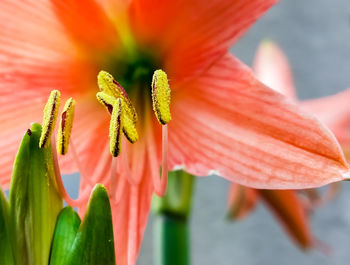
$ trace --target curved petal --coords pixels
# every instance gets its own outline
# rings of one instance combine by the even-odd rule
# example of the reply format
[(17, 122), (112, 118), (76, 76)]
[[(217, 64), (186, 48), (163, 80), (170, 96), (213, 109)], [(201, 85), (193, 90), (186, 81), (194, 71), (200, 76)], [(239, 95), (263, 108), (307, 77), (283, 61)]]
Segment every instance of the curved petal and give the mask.
[[(106, 121), (100, 123), (94, 130), (83, 133), (83, 130), (78, 129), (75, 133), (82, 137), (92, 135), (88, 139), (89, 144), (77, 146), (77, 151), (84, 167), (82, 171), (83, 177), (81, 178), (80, 191), (80, 195), (87, 200), (93, 186), (97, 183), (101, 183), (106, 186), (110, 196), (110, 201), (112, 210), (116, 253), (116, 264), (125, 265), (135, 265), (149, 214), (153, 192), (153, 185), (151, 173), (153, 166), (144, 161), (145, 167), (140, 165), (141, 160), (149, 160), (146, 142), (141, 134), (140, 145), (136, 146), (132, 145), (122, 146), (132, 149), (127, 151), (123, 149), (120, 157), (114, 158), (114, 163), (117, 163), (115, 176), (116, 186), (113, 190), (111, 181), (112, 165), (112, 158), (109, 151), (108, 132), (108, 118)], [(147, 149), (143, 154), (145, 157), (139, 160), (133, 157), (135, 151), (134, 148)], [(81, 215), (85, 213), (86, 202), (78, 209)], [(141, 174), (136, 181), (126, 174)], [(124, 160), (122, 156), (128, 154), (132, 159), (129, 161)], [(156, 168), (159, 168), (159, 161), (157, 159), (151, 159), (157, 163)], [(81, 123), (88, 122), (92, 117), (88, 117)], [(130, 169), (126, 170), (125, 166), (130, 166)], [(106, 129), (106, 133), (101, 132)], [(144, 147), (139, 146), (144, 144)], [(69, 150), (67, 156), (69, 156)]]
[(106, 51), (113, 50), (119, 41), (118, 35), (113, 24), (109, 19), (102, 6), (93, 0), (86, 0), (83, 2), (76, 0), (68, 0), (64, 1), (56, 0), (51, 0), (52, 6), (59, 20), (64, 27), (68, 35), (78, 44), (86, 47), (90, 49)]
[[(116, 202), (111, 198), (111, 204), (113, 219), (114, 233), (116, 253), (116, 264), (125, 265), (135, 265), (138, 254), (145, 229), (150, 209), (151, 201), (153, 193), (153, 188), (152, 177), (150, 176), (148, 171), (144, 171), (141, 182), (139, 184), (135, 185), (127, 181), (120, 201)], [(90, 192), (91, 186), (86, 179), (82, 179), (80, 189), (82, 193)], [(110, 179), (104, 178), (97, 182), (103, 182), (108, 187)], [(122, 171), (118, 171), (118, 175), (126, 180), (127, 176), (124, 176)], [(79, 209), (80, 214), (85, 213), (85, 205)], [(109, 175), (110, 167), (106, 170), (104, 176)]]
[(338, 139), (342, 146), (345, 145), (350, 148), (349, 142), (345, 139), (350, 137), (349, 126), (350, 128), (350, 104), (348, 104), (350, 97), (350, 88), (335, 95), (310, 100), (302, 101), (301, 105), (304, 109), (313, 113), (329, 127)]
[(0, 118), (1, 124), (0, 137), (0, 147), (3, 151), (3, 155), (0, 161), (0, 183), (6, 187), (9, 183), (13, 161), (20, 139), (31, 122), (41, 122), (43, 108), (51, 90), (58, 89), (62, 92), (62, 97), (75, 96), (86, 92), (92, 81), (85, 78), (90, 75), (91, 71), (96, 72), (92, 66), (76, 59), (75, 49), (65, 35), (64, 30), (53, 12), (51, 4), (47, 1), (35, 1), (25, 0), (20, 2), (4, 0), (0, 2)]
[(292, 72), (287, 58), (283, 52), (278, 46), (278, 45), (271, 41), (263, 41), (259, 46), (256, 53), (254, 60), (253, 66), (253, 70), (259, 80), (266, 85), (291, 99), (296, 101), (297, 99), (295, 88), (292, 75)]
[(275, 214), (279, 221), (286, 231), (299, 247), (303, 249), (307, 249), (313, 246), (313, 240), (309, 226), (307, 217), (306, 212), (302, 205), (299, 201), (297, 196), (294, 191), (290, 190), (258, 190), (259, 194), (262, 199), (271, 210)]
[(228, 216), (230, 219), (237, 220), (243, 219), (245, 217), (253, 211), (258, 201), (257, 191), (251, 188), (245, 187), (235, 183), (231, 183), (230, 185), (228, 197)]
[(157, 44), (167, 55), (165, 61), (167, 73), (171, 76), (173, 80), (186, 78), (196, 75), (208, 67), (214, 60), (223, 55), (232, 44), (271, 6), (278, 1), (274, 0), (236, 0), (232, 1), (224, 0), (215, 0), (204, 3), (200, 0), (190, 1), (178, 0), (170, 1), (134, 0), (130, 6), (130, 13), (131, 21), (135, 34), (139, 39), (139, 41), (146, 42), (151, 45)]
[(24, 134), (30, 126), (30, 123), (36, 121), (41, 121), (42, 117), (42, 110), (46, 100), (33, 91), (25, 91), (19, 95), (13, 96), (13, 86), (10, 84), (4, 87), (0, 83), (0, 122), (1, 126), (0, 135), (0, 147), (2, 151), (0, 162), (0, 184), (6, 189), (9, 187), (12, 169), (16, 154), (22, 138)]
[(339, 145), (330, 131), (312, 116), (305, 113), (281, 95), (266, 87), (255, 79), (248, 68), (232, 56), (228, 54), (220, 60), (207, 72), (192, 82), (174, 89), (173, 97), (172, 120), (169, 124), (169, 159), (170, 167), (182, 166), (191, 174), (201, 176), (215, 173), (234, 182), (257, 188), (282, 189), (292, 188), (296, 189), (314, 187), (341, 180), (349, 175), (348, 166)]

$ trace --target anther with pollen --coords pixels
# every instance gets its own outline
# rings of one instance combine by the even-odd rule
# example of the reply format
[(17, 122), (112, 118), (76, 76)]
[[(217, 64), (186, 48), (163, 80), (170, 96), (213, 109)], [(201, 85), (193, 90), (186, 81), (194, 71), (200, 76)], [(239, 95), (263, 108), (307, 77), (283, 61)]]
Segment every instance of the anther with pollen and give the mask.
[(110, 125), (109, 129), (110, 147), (110, 152), (112, 156), (116, 157), (120, 154), (121, 148), (121, 143), (122, 123), (122, 101), (119, 97), (113, 105), (113, 109), (111, 117)]
[(152, 83), (152, 93), (153, 109), (157, 118), (159, 122), (163, 125), (167, 124), (171, 119), (170, 106), (170, 100), (171, 94), (167, 76), (165, 72), (161, 70), (156, 70), (154, 73)]
[(39, 147), (41, 148), (46, 147), (49, 145), (52, 133), (53, 133), (56, 123), (59, 108), (60, 102), (60, 92), (57, 90), (53, 90), (51, 93), (47, 102), (44, 109), (44, 113), (42, 125), (42, 131), (39, 143)]
[(62, 113), (57, 135), (57, 150), (59, 154), (64, 155), (67, 153), (69, 145), (69, 141), (72, 129), (74, 116), (75, 108), (75, 101), (71, 98), (66, 101), (66, 102)]
[[(129, 142), (134, 143), (138, 140), (138, 134), (136, 129), (136, 125), (137, 117), (136, 111), (129, 98), (122, 86), (116, 81), (114, 79), (112, 75), (104, 71), (100, 71), (98, 75), (98, 84), (100, 91), (96, 95), (99, 102), (104, 105), (108, 112), (113, 116), (114, 111), (114, 107), (120, 105), (121, 107), (118, 113), (120, 112), (120, 128)], [(110, 137), (111, 152), (113, 156), (119, 155), (120, 151), (119, 149), (117, 152), (112, 151), (112, 146), (118, 149), (118, 145), (114, 146), (114, 141), (113, 137)], [(114, 121), (112, 116), (111, 121), (111, 125)], [(112, 129), (112, 126), (110, 126), (110, 130)], [(112, 132), (110, 131), (110, 136), (111, 136)]]
[(160, 177), (158, 174), (153, 174), (153, 183), (155, 191), (158, 196), (163, 196), (166, 190), (167, 185), (168, 173), (168, 131), (167, 124), (171, 119), (170, 107), (171, 93), (168, 80), (167, 75), (163, 70), (156, 70), (153, 75), (152, 84), (152, 97), (153, 109), (156, 116), (158, 120), (162, 126), (162, 162), (161, 166), (162, 172)]
[[(128, 111), (127, 110), (128, 106), (122, 98), (118, 98), (121, 100), (122, 111), (121, 116), (122, 114), (122, 124), (121, 124), (123, 132), (126, 137), (129, 141), (129, 142), (134, 143), (138, 140), (138, 134), (134, 122), (130, 116)], [(113, 108), (113, 104), (115, 104), (117, 99), (112, 96), (109, 95), (104, 92), (99, 92), (95, 95), (100, 103), (105, 106), (105, 107), (110, 114), (112, 114)]]
[(111, 96), (116, 99), (121, 98), (126, 106), (127, 106), (125, 109), (128, 114), (130, 118), (135, 124), (137, 120), (137, 115), (136, 111), (129, 98), (123, 87), (114, 79), (112, 75), (105, 71), (100, 71), (98, 75), (98, 84), (100, 91), (101, 91)]

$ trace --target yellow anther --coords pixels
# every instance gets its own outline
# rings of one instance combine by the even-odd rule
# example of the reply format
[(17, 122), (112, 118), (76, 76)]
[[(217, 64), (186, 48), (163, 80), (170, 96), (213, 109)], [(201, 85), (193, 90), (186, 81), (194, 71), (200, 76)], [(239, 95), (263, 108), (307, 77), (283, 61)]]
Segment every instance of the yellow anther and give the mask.
[(160, 123), (164, 125), (168, 123), (171, 119), (170, 106), (170, 101), (171, 93), (169, 85), (167, 76), (165, 72), (161, 70), (156, 70), (154, 73), (152, 83), (152, 93), (153, 109), (157, 118)]
[(107, 110), (110, 114), (112, 114), (113, 108), (113, 104), (117, 102), (116, 101), (117, 99), (104, 92), (98, 92), (96, 95), (96, 96), (98, 100)]
[(112, 96), (109, 95), (104, 92), (97, 92), (96, 96), (99, 102), (106, 107), (106, 108), (111, 115), (113, 111), (113, 107), (117, 102), (117, 100), (120, 100), (122, 105), (122, 112), (121, 112), (123, 124), (122, 122), (122, 128), (124, 133), (127, 138), (131, 143), (135, 143), (138, 139), (138, 134), (134, 122), (127, 111), (125, 110), (129, 107), (127, 105), (122, 98), (117, 99)]
[(71, 98), (66, 101), (66, 102), (62, 113), (59, 127), (57, 135), (57, 149), (59, 154), (64, 155), (68, 152), (69, 141), (73, 124), (74, 115), (75, 109), (75, 101)]
[(122, 114), (121, 116), (122, 110), (122, 103), (121, 99), (117, 99), (113, 106), (112, 114), (110, 124), (109, 130), (110, 146), (110, 152), (112, 156), (116, 157), (120, 154), (121, 148), (121, 143), (122, 123)]
[(126, 114), (125, 116), (124, 111), (122, 111), (122, 121), (123, 131), (125, 136), (131, 143), (135, 143), (138, 139), (138, 134), (135, 125), (131, 119)]
[(122, 98), (125, 103), (127, 107), (125, 110), (131, 118), (135, 124), (137, 120), (137, 116), (136, 111), (123, 87), (114, 79), (112, 75), (105, 71), (100, 71), (98, 75), (98, 84), (100, 91), (104, 92), (109, 95), (112, 96), (117, 99), (118, 98)]
[(54, 130), (57, 118), (60, 102), (60, 92), (57, 90), (53, 90), (51, 93), (47, 102), (44, 109), (44, 113), (42, 125), (42, 131), (39, 143), (39, 148), (47, 147), (50, 141), (51, 136)]

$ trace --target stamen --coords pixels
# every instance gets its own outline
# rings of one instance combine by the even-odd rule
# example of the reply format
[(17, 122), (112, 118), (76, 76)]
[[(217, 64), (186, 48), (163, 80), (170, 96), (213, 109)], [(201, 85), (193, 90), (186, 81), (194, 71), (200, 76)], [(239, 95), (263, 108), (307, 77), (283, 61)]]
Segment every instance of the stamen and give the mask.
[(137, 148), (134, 148), (132, 154), (132, 158), (131, 162), (132, 168), (131, 174), (130, 174), (133, 179), (132, 183), (134, 183), (139, 184), (141, 181), (143, 176), (143, 172), (146, 155), (146, 149), (144, 141), (137, 143)]
[(123, 117), (122, 122), (123, 120), (123, 132), (125, 136), (129, 141), (129, 142), (134, 143), (138, 140), (138, 134), (135, 125), (131, 119), (125, 113), (123, 108), (122, 113)]
[(109, 131), (110, 145), (110, 152), (112, 156), (116, 157), (120, 154), (121, 148), (121, 142), (122, 122), (122, 114), (121, 116), (122, 110), (122, 103), (121, 99), (117, 99), (116, 103), (113, 104), (113, 109), (111, 118)]
[(110, 181), (110, 186), (109, 190), (111, 194), (111, 196), (110, 194), (112, 200), (115, 200), (116, 192), (117, 179), (116, 181), (117, 173), (117, 162), (118, 162), (116, 157), (113, 157), (112, 160), (111, 170)]
[[(135, 143), (138, 139), (138, 134), (136, 129), (135, 124), (130, 116), (128, 111), (125, 111), (128, 107), (124, 100), (121, 98), (118, 99), (121, 100), (122, 104), (122, 109), (121, 113), (122, 117), (122, 122), (123, 120), (122, 126), (124, 134), (128, 140), (132, 143)], [(100, 103), (105, 106), (109, 113), (112, 114), (113, 110), (113, 105), (116, 104), (117, 99), (109, 95), (104, 92), (99, 92), (95, 95)]]
[(83, 202), (87, 200), (89, 193), (88, 191), (82, 194), (79, 198), (75, 200), (70, 197), (65, 188), (61, 177), (60, 169), (58, 163), (56, 146), (55, 143), (55, 139), (52, 139), (52, 150), (54, 163), (54, 167), (56, 180), (58, 187), (59, 192), (61, 196), (66, 202), (68, 204), (73, 207), (80, 207), (83, 203)]
[(111, 114), (112, 114), (113, 108), (113, 104), (117, 103), (116, 102), (116, 98), (115, 98), (104, 92), (98, 92), (96, 95), (97, 98), (100, 103), (106, 107), (107, 111)]
[(169, 85), (167, 76), (165, 72), (161, 70), (156, 70), (154, 73), (152, 83), (152, 93), (153, 109), (157, 118), (159, 122), (163, 125), (167, 124), (171, 119), (170, 106), (170, 101), (171, 93)]
[(44, 113), (42, 125), (42, 131), (39, 143), (39, 148), (47, 147), (50, 141), (51, 136), (54, 130), (57, 118), (60, 102), (60, 92), (57, 90), (52, 90), (51, 93), (47, 102), (44, 109)]
[(162, 165), (161, 186), (161, 190), (164, 190), (165, 193), (167, 187), (168, 173), (168, 130), (167, 125), (163, 125), (165, 126), (162, 126)]
[(121, 98), (125, 103), (127, 107), (126, 110), (128, 114), (134, 123), (136, 123), (137, 119), (137, 115), (136, 111), (123, 87), (114, 79), (112, 75), (105, 71), (100, 71), (98, 75), (98, 84), (100, 91), (104, 92), (109, 95), (117, 99), (117, 98)]
[(75, 107), (75, 101), (71, 98), (66, 101), (61, 117), (60, 124), (57, 135), (57, 149), (59, 154), (64, 155), (67, 153), (70, 141), (69, 141), (73, 124), (74, 115)]
[(148, 138), (149, 142), (148, 147), (148, 154), (149, 164), (151, 169), (154, 189), (156, 194), (159, 196), (163, 196), (166, 192), (168, 179), (168, 152), (167, 154), (168, 146), (168, 134), (167, 125), (162, 126), (162, 158), (161, 169), (162, 171), (160, 176), (157, 157), (157, 153), (155, 147), (154, 135), (152, 130), (152, 126), (149, 127), (149, 134)]
[(119, 169), (118, 168), (119, 164), (117, 160), (118, 159), (120, 159), (116, 157), (113, 157), (112, 160), (111, 172), (110, 179), (110, 187), (109, 189), (111, 200), (114, 204), (118, 204), (123, 196), (124, 195), (126, 180), (124, 176), (123, 175), (124, 172), (123, 168)]

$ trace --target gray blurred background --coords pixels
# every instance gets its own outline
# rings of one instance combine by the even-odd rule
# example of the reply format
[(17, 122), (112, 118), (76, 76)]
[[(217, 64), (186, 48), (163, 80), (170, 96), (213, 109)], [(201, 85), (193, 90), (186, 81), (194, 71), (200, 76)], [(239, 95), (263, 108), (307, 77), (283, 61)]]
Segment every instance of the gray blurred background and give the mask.
[[(213, 176), (197, 180), (191, 225), (192, 265), (229, 265), (302, 264), (311, 265), (315, 264), (340, 265), (350, 264), (350, 196), (350, 183), (344, 183), (339, 197), (328, 205), (316, 211), (310, 220), (314, 235), (322, 241), (332, 246), (333, 251), (328, 257), (315, 250), (304, 254), (295, 246), (291, 242), (269, 211), (261, 203), (253, 214), (241, 222), (229, 223), (225, 220), (228, 182)], [(251, 65), (255, 51), (260, 41), (265, 38), (270, 38), (280, 45), (289, 58), (293, 72), (299, 98), (306, 99), (334, 94), (350, 86), (350, 0), (282, 0), (250, 29), (244, 37), (232, 48), (232, 52), (246, 64)], [(152, 254), (152, 216), (150, 216), (137, 265), (153, 265)], [(78, 187), (78, 176), (65, 176), (66, 185)]]

